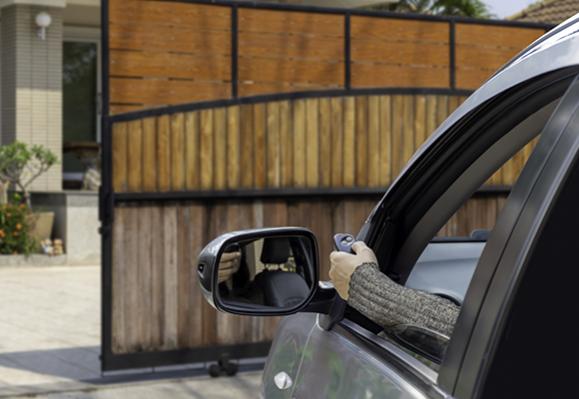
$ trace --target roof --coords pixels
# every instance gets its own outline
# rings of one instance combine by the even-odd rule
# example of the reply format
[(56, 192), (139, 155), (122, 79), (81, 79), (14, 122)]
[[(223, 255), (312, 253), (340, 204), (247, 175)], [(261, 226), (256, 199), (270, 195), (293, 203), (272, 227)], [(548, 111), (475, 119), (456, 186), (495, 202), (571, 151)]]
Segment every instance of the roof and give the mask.
[(541, 0), (534, 3), (525, 9), (509, 18), (511, 20), (539, 22), (546, 23), (558, 24), (578, 13), (579, 13), (579, 0)]

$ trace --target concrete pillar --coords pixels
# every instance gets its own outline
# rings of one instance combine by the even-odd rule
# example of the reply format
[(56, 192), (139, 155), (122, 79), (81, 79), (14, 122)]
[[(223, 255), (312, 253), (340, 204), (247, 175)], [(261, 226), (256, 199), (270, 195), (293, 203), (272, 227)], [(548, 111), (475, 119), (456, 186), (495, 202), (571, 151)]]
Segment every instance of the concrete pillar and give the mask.
[[(32, 144), (40, 144), (50, 149), (61, 159), (62, 155), (62, 54), (64, 1), (38, 0), (24, 1), (0, 1), (1, 11), (0, 34), (1, 94), (1, 130), (0, 135), (1, 143), (5, 144), (16, 140)], [(31, 189), (37, 191), (54, 191), (62, 189), (62, 167), (60, 162), (35, 182)], [(37, 36), (38, 28), (35, 21), (37, 13), (47, 11), (53, 19), (46, 32), (45, 41)]]

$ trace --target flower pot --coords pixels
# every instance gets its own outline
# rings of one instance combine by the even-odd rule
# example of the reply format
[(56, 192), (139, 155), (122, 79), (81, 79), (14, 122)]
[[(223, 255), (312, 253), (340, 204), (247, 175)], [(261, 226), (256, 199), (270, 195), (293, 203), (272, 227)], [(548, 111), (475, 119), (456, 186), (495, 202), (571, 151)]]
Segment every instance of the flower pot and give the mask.
[(53, 212), (34, 212), (32, 216), (32, 226), (30, 234), (34, 238), (39, 241), (51, 238), (54, 221), (55, 213)]

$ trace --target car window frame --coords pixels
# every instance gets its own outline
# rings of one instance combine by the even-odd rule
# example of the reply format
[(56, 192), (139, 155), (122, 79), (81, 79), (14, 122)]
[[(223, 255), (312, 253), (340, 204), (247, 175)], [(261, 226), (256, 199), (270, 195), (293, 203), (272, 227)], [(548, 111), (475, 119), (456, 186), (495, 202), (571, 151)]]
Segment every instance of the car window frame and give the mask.
[[(413, 266), (427, 244), (428, 240), (420, 244), (421, 248), (416, 250), (402, 262), (398, 258), (400, 250), (404, 248), (411, 236), (414, 227), (432, 206), (473, 163), (482, 156), (497, 141), (535, 111), (548, 104), (562, 95), (579, 70), (579, 66), (554, 71), (533, 79), (495, 97), (472, 110), (454, 124), (435, 142), (430, 142), (426, 148), (422, 148), (419, 155), (405, 172), (397, 178), (397, 185), (388, 191), (375, 208), (358, 235), (358, 239), (365, 241), (375, 251), (382, 270), (398, 283), (404, 284), (411, 272)], [(502, 129), (497, 127), (489, 134), (482, 134), (481, 130), (487, 128), (489, 123), (504, 123)], [(507, 104), (519, 106), (518, 115), (504, 111)], [(465, 199), (471, 196), (478, 187), (463, 195)], [(468, 151), (464, 151), (466, 143), (472, 143)], [(462, 156), (461, 162), (457, 162), (457, 156)], [(544, 98), (537, 96), (539, 92), (543, 94)], [(526, 99), (530, 104), (523, 103)]]
[(459, 338), (451, 340), (448, 353), (439, 373), (439, 384), (457, 397), (478, 397), (484, 389), (484, 380), (493, 366), (493, 356), (504, 334), (510, 307), (517, 296), (518, 284), (524, 276), (525, 267), (533, 258), (533, 250), (541, 236), (541, 229), (548, 220), (550, 210), (557, 205), (557, 196), (565, 186), (565, 179), (573, 170), (572, 164), (579, 156), (579, 138), (574, 127), (579, 123), (579, 76), (570, 86), (545, 129), (537, 146), (506, 204), (509, 208), (499, 219), (497, 226), (498, 233), (491, 238), (481, 258), (455, 328), (461, 331)]

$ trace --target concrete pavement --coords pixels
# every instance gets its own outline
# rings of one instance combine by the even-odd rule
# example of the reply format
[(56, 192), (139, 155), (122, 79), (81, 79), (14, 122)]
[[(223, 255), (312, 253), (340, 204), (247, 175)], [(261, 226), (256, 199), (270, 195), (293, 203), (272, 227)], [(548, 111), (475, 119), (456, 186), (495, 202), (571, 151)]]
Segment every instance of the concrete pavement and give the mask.
[[(73, 267), (0, 267), (0, 398), (7, 397), (28, 396), (54, 398), (165, 398), (256, 398), (258, 392), (260, 373), (240, 373), (237, 377), (213, 379), (203, 377), (152, 380), (144, 374), (148, 380), (137, 380), (132, 377), (101, 377), (99, 358), (100, 349), (100, 266), (77, 266)], [(181, 377), (187, 376), (188, 368), (184, 366), (177, 374)], [(165, 371), (161, 375), (170, 378), (173, 373)], [(118, 382), (132, 378), (132, 383)], [(193, 374), (193, 365), (189, 368)]]

